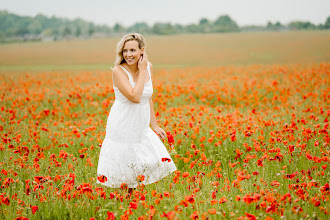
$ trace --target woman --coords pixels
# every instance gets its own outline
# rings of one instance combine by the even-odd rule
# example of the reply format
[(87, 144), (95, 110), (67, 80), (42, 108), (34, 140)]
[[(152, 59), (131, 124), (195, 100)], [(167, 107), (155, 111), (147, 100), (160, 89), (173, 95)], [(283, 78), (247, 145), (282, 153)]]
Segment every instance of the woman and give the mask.
[[(107, 120), (106, 133), (100, 153), (97, 171), (97, 182), (112, 188), (120, 188), (128, 187), (130, 192), (137, 186), (142, 183), (146, 185), (158, 181), (177, 169), (176, 167), (162, 142), (157, 135), (163, 138), (167, 137), (165, 131), (158, 126), (154, 112), (152, 98), (153, 89), (152, 82), (152, 64), (148, 62), (145, 50), (145, 39), (141, 34), (135, 33), (124, 36), (117, 45), (117, 56), (115, 62), (115, 66), (112, 70), (113, 87), (115, 94), (115, 101), (112, 106)], [(149, 126), (150, 122), (155, 132)]]

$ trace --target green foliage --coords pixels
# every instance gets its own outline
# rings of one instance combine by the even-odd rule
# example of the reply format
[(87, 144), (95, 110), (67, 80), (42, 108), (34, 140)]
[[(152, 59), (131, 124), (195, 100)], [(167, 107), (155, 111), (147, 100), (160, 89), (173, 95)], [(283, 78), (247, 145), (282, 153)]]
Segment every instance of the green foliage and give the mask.
[(206, 25), (210, 24), (209, 23), (208, 19), (204, 18), (202, 18), (199, 23), (200, 26)]
[(288, 27), (293, 30), (301, 30), (303, 29), (312, 30), (316, 29), (316, 26), (310, 22), (294, 21), (289, 23)]
[(172, 23), (155, 23), (153, 27), (152, 28), (152, 32), (156, 34), (163, 35), (173, 34), (177, 32), (176, 31), (175, 28), (170, 24)]
[(328, 16), (326, 21), (324, 25), (324, 29), (330, 29), (330, 16)]
[(278, 30), (285, 29), (285, 26), (283, 25), (278, 21), (277, 22), (273, 24), (272, 22), (268, 22), (266, 28), (269, 30), (273, 30), (277, 31)]
[(129, 33), (130, 32), (135, 32), (143, 34), (148, 33), (152, 32), (151, 31), (151, 30), (147, 23), (143, 22), (138, 22), (127, 29)]
[(45, 38), (52, 38), (55, 40), (63, 38), (85, 38), (92, 37), (97, 34), (101, 34), (106, 36), (113, 35), (121, 35), (125, 33), (137, 32), (144, 34), (169, 35), (183, 33), (201, 33), (224, 32), (255, 31), (270, 31), (293, 30), (305, 30), (326, 29), (330, 29), (330, 17), (328, 17), (324, 24), (315, 25), (310, 22), (294, 21), (285, 26), (278, 21), (273, 23), (269, 22), (264, 26), (260, 26), (252, 25), (240, 27), (238, 25), (229, 15), (220, 15), (215, 21), (211, 21), (206, 18), (201, 18), (197, 24), (192, 23), (187, 25), (176, 24), (157, 22), (153, 26), (149, 26), (146, 22), (138, 22), (129, 27), (125, 27), (118, 23), (111, 27), (104, 25), (97, 25), (91, 22), (85, 21), (79, 18), (72, 20), (55, 17), (56, 16), (49, 17), (39, 14), (34, 17), (20, 16), (10, 13), (5, 10), (0, 12), (0, 42), (6, 41), (7, 42), (21, 40), (41, 40)]
[(217, 32), (234, 32), (239, 31), (239, 28), (235, 21), (234, 21), (227, 15), (221, 15), (214, 23), (214, 31)]
[(121, 24), (117, 23), (113, 26), (115, 27), (113, 28), (115, 32), (120, 32), (124, 30), (124, 28)]
[(111, 33), (111, 28), (104, 26), (96, 25), (90, 22), (85, 21), (81, 19), (77, 19), (71, 20), (57, 17), (53, 16), (49, 18), (41, 14), (36, 15), (35, 17), (21, 16), (16, 15), (10, 13), (6, 11), (0, 11), (0, 27), (1, 33), (4, 38), (21, 37), (26, 37), (29, 35), (33, 35), (34, 39), (35, 38), (42, 36), (65, 37), (70, 35), (78, 37), (82, 35), (92, 35), (96, 31), (106, 33)]

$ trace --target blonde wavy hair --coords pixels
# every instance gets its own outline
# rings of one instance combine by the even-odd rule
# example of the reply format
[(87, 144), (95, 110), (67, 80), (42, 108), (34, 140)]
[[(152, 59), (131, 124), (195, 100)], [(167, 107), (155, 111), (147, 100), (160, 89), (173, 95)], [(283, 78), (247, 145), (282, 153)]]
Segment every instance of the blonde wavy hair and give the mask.
[(117, 54), (115, 59), (114, 66), (121, 64), (126, 62), (124, 58), (123, 57), (123, 48), (126, 42), (129, 41), (136, 40), (138, 43), (140, 49), (143, 49), (141, 48), (145, 47), (145, 39), (141, 34), (137, 33), (130, 33), (126, 35), (117, 43), (116, 55)]

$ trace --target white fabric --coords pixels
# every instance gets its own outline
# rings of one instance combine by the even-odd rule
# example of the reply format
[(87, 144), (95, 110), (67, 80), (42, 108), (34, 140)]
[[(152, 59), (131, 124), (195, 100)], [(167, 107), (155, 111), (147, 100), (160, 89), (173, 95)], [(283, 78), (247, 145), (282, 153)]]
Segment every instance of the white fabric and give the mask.
[[(149, 100), (153, 93), (152, 78), (151, 80), (149, 61), (147, 68), (150, 80), (145, 84), (140, 103), (134, 103), (129, 100), (120, 92), (118, 88), (113, 86), (115, 94), (115, 101), (112, 106), (107, 120), (106, 133), (100, 152), (97, 171), (97, 176), (106, 175), (107, 181), (102, 183), (98, 180), (96, 182), (112, 188), (119, 188), (123, 182), (127, 184), (129, 188), (134, 188), (138, 185), (137, 176), (144, 175), (145, 179), (142, 183), (146, 185), (158, 181), (177, 169), (165, 146), (155, 132), (149, 127), (150, 121), (150, 107)], [(134, 87), (135, 83), (130, 73), (124, 67), (120, 66), (128, 76), (130, 84)], [(162, 158), (171, 158), (170, 162), (166, 161), (162, 163)]]

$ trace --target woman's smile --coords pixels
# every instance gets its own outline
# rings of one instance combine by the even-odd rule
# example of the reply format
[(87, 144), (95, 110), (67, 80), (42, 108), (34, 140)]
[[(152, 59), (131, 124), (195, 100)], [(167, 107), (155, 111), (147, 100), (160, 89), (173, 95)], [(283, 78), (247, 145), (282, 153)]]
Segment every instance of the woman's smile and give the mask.
[(130, 62), (134, 60), (134, 58), (126, 58), (127, 62)]

